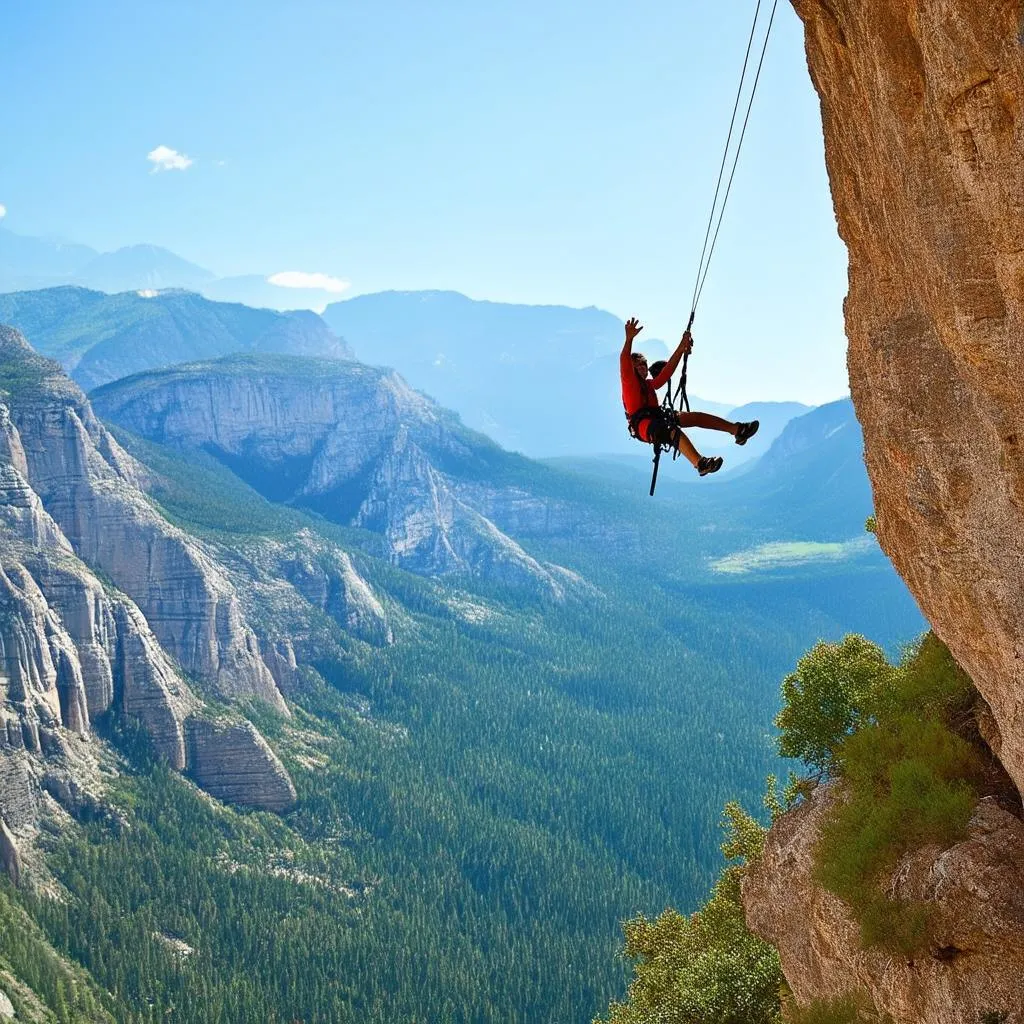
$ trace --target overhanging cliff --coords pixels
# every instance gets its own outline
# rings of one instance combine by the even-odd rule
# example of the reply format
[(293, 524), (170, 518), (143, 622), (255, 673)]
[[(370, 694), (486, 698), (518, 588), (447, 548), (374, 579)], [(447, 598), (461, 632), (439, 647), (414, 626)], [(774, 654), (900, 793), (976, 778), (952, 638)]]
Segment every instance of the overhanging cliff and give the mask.
[(999, 755), (1019, 788), (1024, 788), (1024, 396), (1024, 52), (1021, 40), (1024, 7), (1016, 0), (793, 0), (805, 24), (809, 70), (821, 98), (827, 162), (839, 228), (850, 258), (846, 321), (852, 394), (865, 437), (866, 459), (878, 514), (878, 538), (932, 624), (989, 703), (1001, 735)]
[[(849, 251), (849, 291), (845, 306), (851, 391), (863, 432), (881, 543), (937, 633), (971, 677), (992, 711), (982, 714), (983, 733), (1020, 791), (1024, 789), (1024, 377), (1024, 35), (1024, 5), (1017, 0), (792, 0), (805, 25), (809, 69), (821, 99), (827, 163), (839, 229)], [(862, 989), (899, 1024), (1023, 1019), (1020, 872), (1024, 842), (1018, 818), (986, 800), (976, 807), (967, 838), (948, 849), (927, 847), (904, 859), (884, 885), (891, 896), (925, 901), (936, 915), (931, 943), (912, 959), (864, 949), (848, 907), (819, 887), (812, 862), (827, 804), (839, 791), (824, 789), (772, 826), (763, 859), (743, 886), (748, 925), (778, 947), (787, 979), (800, 1005)]]

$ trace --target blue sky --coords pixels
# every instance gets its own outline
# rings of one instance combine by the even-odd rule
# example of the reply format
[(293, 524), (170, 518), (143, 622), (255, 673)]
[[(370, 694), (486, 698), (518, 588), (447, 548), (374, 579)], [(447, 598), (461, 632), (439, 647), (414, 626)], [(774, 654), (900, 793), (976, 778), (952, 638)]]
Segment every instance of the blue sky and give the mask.
[[(297, 270), (330, 274), (351, 282), (350, 294), (384, 289), (453, 288), (479, 299), (600, 307), (645, 321), (648, 334), (674, 340), (684, 324), (754, 2), (553, 0), (310, 2), (41, 1), (7, 6), (0, 63), (0, 198), (7, 227), (24, 234), (56, 235), (106, 250), (143, 241), (164, 246), (222, 275)], [(782, 1), (747, 142), (695, 329), (691, 390), (727, 401), (793, 398), (818, 404), (847, 392), (841, 305), (846, 286), (846, 254), (836, 232), (824, 167), (817, 101), (806, 71), (800, 26), (787, 0)], [(147, 155), (162, 145), (192, 160), (188, 167), (155, 173)]]

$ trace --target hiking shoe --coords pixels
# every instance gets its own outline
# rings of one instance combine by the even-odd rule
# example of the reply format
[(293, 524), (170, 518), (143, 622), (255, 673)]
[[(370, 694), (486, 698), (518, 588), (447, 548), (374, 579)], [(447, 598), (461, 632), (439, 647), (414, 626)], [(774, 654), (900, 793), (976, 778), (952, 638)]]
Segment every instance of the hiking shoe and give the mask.
[(696, 467), (698, 472), (701, 477), (714, 473), (721, 469), (724, 461), (722, 457), (705, 457), (700, 458)]
[(736, 445), (743, 445), (759, 430), (759, 420), (754, 420), (747, 422), (741, 422), (737, 424), (737, 430), (734, 436)]

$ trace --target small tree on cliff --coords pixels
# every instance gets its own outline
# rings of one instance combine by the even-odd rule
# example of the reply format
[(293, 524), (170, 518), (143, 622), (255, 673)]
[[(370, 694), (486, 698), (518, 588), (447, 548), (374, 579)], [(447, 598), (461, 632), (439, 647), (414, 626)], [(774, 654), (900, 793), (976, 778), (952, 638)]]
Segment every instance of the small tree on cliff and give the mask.
[(876, 713), (883, 695), (890, 686), (895, 671), (879, 647), (862, 636), (850, 634), (840, 644), (818, 643), (798, 663), (795, 671), (786, 677), (782, 684), (783, 708), (775, 720), (780, 731), (779, 750), (784, 757), (800, 759), (818, 774), (833, 774), (836, 767), (836, 752), (843, 741), (870, 721)]
[(736, 862), (722, 872), (707, 903), (690, 917), (668, 909), (652, 922), (642, 915), (624, 924), (626, 942), (623, 955), (636, 961), (627, 1003), (612, 1003), (606, 1024), (765, 1024), (780, 1024), (780, 990), (784, 982), (777, 951), (747, 930), (740, 895), (740, 885), (746, 864), (760, 856), (766, 830), (734, 803), (726, 807), (722, 821), (728, 835), (722, 849), (727, 858)]

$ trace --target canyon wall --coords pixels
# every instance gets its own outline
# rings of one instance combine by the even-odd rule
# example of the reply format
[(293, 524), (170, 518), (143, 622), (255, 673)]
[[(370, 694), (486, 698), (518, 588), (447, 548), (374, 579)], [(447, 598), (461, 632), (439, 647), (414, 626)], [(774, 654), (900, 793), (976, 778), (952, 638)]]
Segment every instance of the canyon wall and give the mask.
[[(792, 0), (805, 25), (809, 70), (821, 99), (826, 155), (839, 231), (849, 250), (849, 292), (845, 306), (851, 391), (865, 439), (865, 457), (874, 495), (879, 540), (931, 623), (986, 699), (983, 733), (1019, 790), (1024, 789), (1024, 190), (1024, 6), (1015, 0)], [(899, 1024), (975, 1024), (987, 1014), (1017, 1024), (1024, 1019), (1024, 906), (1021, 899), (1024, 832), (1017, 816), (985, 800), (976, 807), (967, 838), (949, 849), (925, 848), (904, 859), (885, 884), (891, 895), (928, 902), (936, 920), (933, 941), (916, 957), (902, 958), (864, 949), (848, 908), (814, 883), (813, 853), (834, 787), (826, 787), (772, 826), (763, 859), (744, 882), (744, 901), (750, 928), (779, 948), (786, 977), (800, 1005), (861, 989)]]

